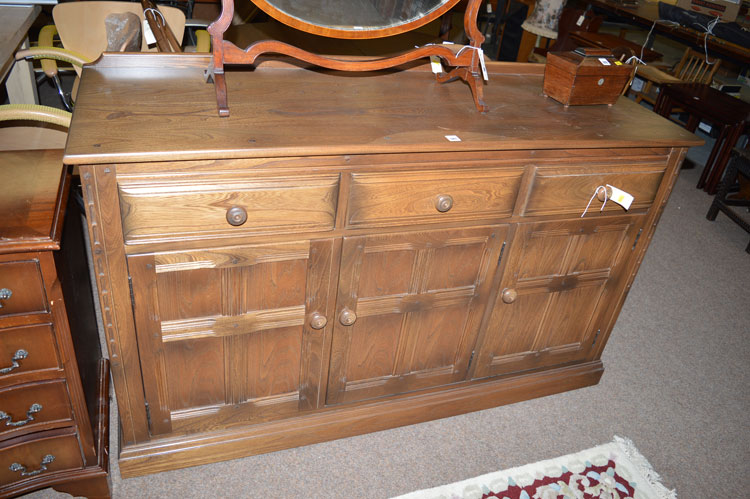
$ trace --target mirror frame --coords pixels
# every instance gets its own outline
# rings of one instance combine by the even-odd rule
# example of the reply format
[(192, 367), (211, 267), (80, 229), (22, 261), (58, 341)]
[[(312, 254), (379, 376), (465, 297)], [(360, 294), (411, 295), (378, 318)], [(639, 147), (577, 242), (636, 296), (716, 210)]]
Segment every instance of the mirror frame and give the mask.
[(251, 0), (253, 4), (273, 18), (293, 28), (313, 34), (334, 38), (349, 39), (361, 39), (380, 38), (400, 34), (420, 27), (436, 19), (458, 4), (462, 0), (447, 0), (445, 4), (434, 10), (425, 16), (399, 25), (377, 29), (349, 30), (326, 27), (301, 20), (282, 11), (267, 0)]
[(468, 0), (464, 18), (464, 30), (469, 39), (469, 45), (441, 44), (428, 44), (391, 57), (368, 59), (344, 59), (325, 57), (277, 40), (264, 40), (253, 43), (244, 50), (223, 38), (223, 34), (229, 28), (234, 12), (234, 0), (222, 0), (222, 11), (219, 18), (207, 28), (212, 40), (212, 59), (205, 73), (206, 81), (212, 80), (215, 87), (219, 117), (229, 117), (228, 97), (224, 69), (224, 65), (253, 65), (259, 56), (270, 53), (291, 57), (317, 66), (333, 70), (362, 72), (375, 71), (396, 67), (418, 59), (434, 56), (440, 58), (441, 62), (452, 69), (446, 72), (436, 74), (437, 81), (441, 83), (460, 79), (469, 84), (476, 109), (481, 113), (489, 110), (483, 99), (484, 76), (486, 72), (481, 45), (485, 38), (477, 26), (476, 19), (483, 0)]

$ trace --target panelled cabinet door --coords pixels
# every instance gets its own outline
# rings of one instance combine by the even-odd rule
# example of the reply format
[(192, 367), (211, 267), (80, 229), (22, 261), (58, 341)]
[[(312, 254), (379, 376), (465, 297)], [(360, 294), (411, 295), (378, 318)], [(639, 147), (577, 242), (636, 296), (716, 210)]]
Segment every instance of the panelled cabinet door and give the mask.
[(615, 218), (599, 218), (568, 222), (547, 222), (520, 224), (508, 249), (508, 259), (489, 321), (477, 348), (473, 379), (551, 366), (586, 359), (599, 332), (614, 311), (611, 306), (623, 279), (623, 268), (638, 235), (643, 220), (642, 216), (623, 216)]
[(362, 400), (448, 384), (465, 379), (499, 255), (507, 230), (506, 225), (449, 230), (439, 230), (344, 238), (328, 387), (327, 403), (332, 404)]
[(235, 422), (261, 421), (286, 417), (319, 406), (322, 401), (321, 378), (324, 371), (325, 339), (331, 324), (328, 311), (334, 239), (152, 254), (128, 257), (128, 265), (131, 276), (135, 318), (142, 372), (152, 435), (176, 431), (194, 431), (226, 427)]

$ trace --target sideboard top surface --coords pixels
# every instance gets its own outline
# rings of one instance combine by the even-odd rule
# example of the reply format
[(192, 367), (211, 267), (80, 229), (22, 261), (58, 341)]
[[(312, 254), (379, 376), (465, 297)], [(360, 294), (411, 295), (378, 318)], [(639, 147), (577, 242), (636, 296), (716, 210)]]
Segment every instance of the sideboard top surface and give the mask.
[[(566, 108), (554, 100), (542, 96), (543, 65), (489, 63), (490, 79), (483, 89), (490, 112), (477, 113), (468, 86), (462, 82), (437, 83), (431, 73), (420, 69), (366, 75), (312, 70), (289, 65), (267, 63), (258, 68), (227, 72), (230, 117), (218, 118), (214, 86), (204, 81), (203, 70), (208, 64), (208, 55), (106, 54), (95, 64), (84, 69), (64, 159), (69, 164), (353, 154), (443, 152), (568, 148), (675, 147), (699, 145), (702, 141), (687, 131), (623, 97), (613, 106), (573, 106)], [(454, 134), (460, 141), (447, 139)]]

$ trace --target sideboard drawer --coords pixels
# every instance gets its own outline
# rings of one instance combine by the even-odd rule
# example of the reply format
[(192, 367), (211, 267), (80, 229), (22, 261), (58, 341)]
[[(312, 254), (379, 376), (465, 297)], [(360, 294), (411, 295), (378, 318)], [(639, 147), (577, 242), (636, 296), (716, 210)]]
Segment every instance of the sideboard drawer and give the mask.
[(425, 171), (416, 172), (352, 173), (347, 221), (349, 227), (364, 227), (461, 220), (507, 217), (512, 213), (524, 169), (520, 168)]
[(0, 451), (0, 486), (6, 485), (40, 475), (50, 474), (58, 471), (79, 469), (83, 467), (83, 462), (76, 434), (65, 435), (43, 438), (28, 442), (10, 446)]
[(333, 229), (337, 202), (339, 174), (303, 177), (245, 178), (223, 178), (219, 181), (195, 178), (180, 180), (148, 180), (124, 179), (119, 182), (119, 190), (124, 238), (126, 242), (150, 241), (160, 239), (177, 239), (231, 236), (252, 233), (289, 232), (300, 230), (319, 231)]
[(0, 263), (0, 317), (19, 314), (36, 313), (42, 313), (48, 311), (46, 296), (38, 262), (33, 260)]
[[(634, 198), (630, 210), (647, 209), (652, 204), (663, 177), (666, 164), (625, 167), (621, 166), (581, 167), (538, 167), (524, 214), (529, 216), (559, 214), (582, 215), (599, 186), (610, 185), (631, 194)], [(604, 208), (604, 212), (622, 212), (623, 208), (610, 200)], [(589, 212), (598, 211), (603, 204), (595, 198), (589, 207)]]
[(47, 369), (63, 369), (59, 358), (54, 337), (54, 332), (51, 325), (47, 324), (0, 329), (0, 384), (18, 374)]
[(72, 416), (69, 398), (64, 380), (56, 380), (49, 382), (28, 384), (14, 387), (0, 391), (0, 440), (9, 436), (36, 430), (41, 424), (53, 422), (64, 422), (72, 425)]

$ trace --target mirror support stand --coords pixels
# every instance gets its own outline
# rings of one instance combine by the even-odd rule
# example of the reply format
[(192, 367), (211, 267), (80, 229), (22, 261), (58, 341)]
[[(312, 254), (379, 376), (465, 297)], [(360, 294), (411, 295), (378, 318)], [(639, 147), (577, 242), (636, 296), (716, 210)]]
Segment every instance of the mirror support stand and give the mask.
[(343, 71), (376, 71), (394, 67), (425, 57), (438, 56), (445, 65), (453, 68), (449, 72), (437, 74), (437, 81), (442, 83), (458, 79), (466, 81), (470, 87), (476, 108), (481, 112), (487, 112), (489, 108), (483, 101), (483, 80), (480, 60), (482, 56), (481, 47), (484, 37), (477, 27), (476, 20), (482, 0), (469, 0), (464, 16), (464, 28), (470, 42), (467, 46), (455, 45), (428, 45), (391, 57), (366, 60), (348, 60), (324, 57), (285, 43), (273, 40), (265, 40), (253, 43), (244, 50), (223, 39), (223, 35), (230, 25), (234, 10), (234, 0), (222, 0), (222, 11), (220, 17), (207, 28), (212, 38), (212, 61), (206, 71), (206, 79), (214, 79), (219, 116), (224, 117), (229, 116), (228, 95), (223, 66), (234, 64), (253, 65), (259, 56), (269, 53), (285, 55), (311, 64), (329, 69)]

